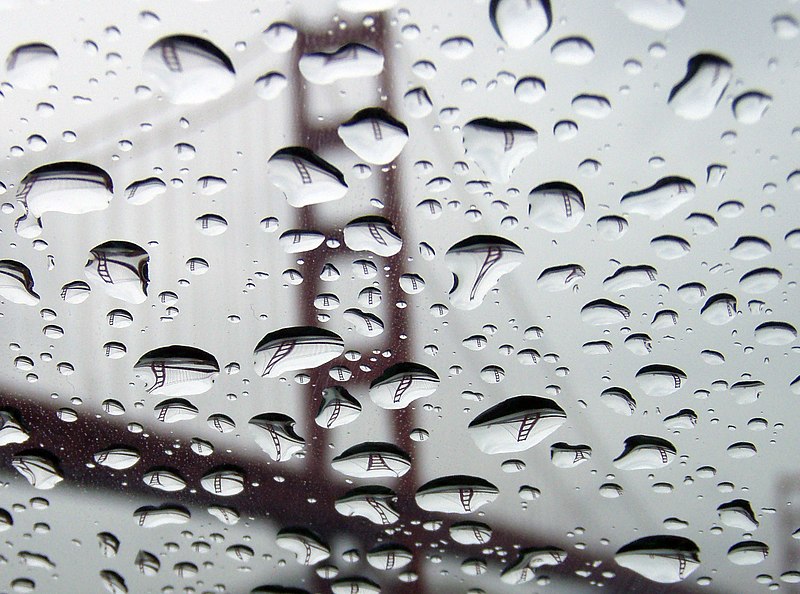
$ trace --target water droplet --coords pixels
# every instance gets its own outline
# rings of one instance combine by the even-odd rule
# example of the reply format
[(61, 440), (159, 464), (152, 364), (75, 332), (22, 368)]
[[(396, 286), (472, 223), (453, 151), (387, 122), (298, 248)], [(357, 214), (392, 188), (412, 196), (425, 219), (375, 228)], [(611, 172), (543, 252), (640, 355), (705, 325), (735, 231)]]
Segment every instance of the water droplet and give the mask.
[(769, 108), (772, 102), (772, 97), (763, 93), (755, 91), (751, 91), (738, 96), (733, 103), (733, 112), (737, 121), (744, 124), (754, 124), (761, 120), (763, 116)]
[(230, 91), (235, 83), (235, 72), (232, 62), (225, 53), (209, 41), (198, 37), (182, 35), (163, 38), (155, 43), (146, 51), (143, 61), (143, 70), (155, 79), (170, 102), (179, 105), (199, 104), (217, 99)]
[(542, 229), (555, 233), (562, 233), (570, 231), (577, 227), (583, 217), (585, 210), (585, 205), (582, 193), (575, 186), (561, 182), (551, 182), (536, 187), (529, 194), (529, 214), (534, 225)]
[(463, 129), (463, 143), (466, 155), (473, 159), (490, 181), (507, 183), (516, 169), (537, 147), (538, 133), (531, 128), (516, 122), (492, 120), (486, 117), (468, 122)]
[(546, 93), (546, 85), (544, 81), (537, 77), (524, 77), (519, 80), (516, 85), (514, 91), (516, 97), (522, 102), (528, 104), (533, 104), (538, 102), (543, 99)]
[(403, 242), (401, 238), (395, 231), (390, 221), (381, 217), (373, 216), (367, 216), (354, 219), (346, 225), (343, 232), (345, 245), (353, 251), (369, 251), (379, 256), (388, 257), (395, 255), (401, 250)]
[(512, 48), (517, 49), (523, 49), (528, 47), (547, 33), (551, 25), (552, 13), (549, 0), (493, 0), (490, 5), (490, 20), (498, 36)]
[(385, 487), (375, 486), (367, 486), (351, 490), (335, 502), (335, 510), (343, 516), (357, 516), (365, 518), (375, 524), (387, 526), (398, 522), (399, 514), (395, 507), (396, 495), (392, 490)]
[(288, 416), (278, 413), (266, 413), (252, 417), (248, 423), (249, 431), (261, 449), (270, 456), (272, 460), (279, 462), (287, 461), (304, 447), (306, 441), (294, 431), (295, 420)]
[(165, 423), (173, 423), (191, 420), (197, 416), (199, 410), (192, 403), (185, 399), (179, 398), (175, 398), (162, 401), (154, 407), (154, 412), (158, 421)]
[(279, 150), (269, 158), (267, 172), (268, 179), (281, 190), (290, 205), (297, 208), (341, 199), (347, 193), (348, 187), (341, 172), (309, 150), (301, 147), (291, 147)]
[(573, 98), (572, 103), (572, 107), (576, 114), (596, 120), (603, 119), (610, 115), (612, 110), (611, 103), (606, 97), (596, 95), (582, 94)]
[(676, 114), (688, 120), (699, 120), (709, 117), (720, 100), (732, 77), (732, 66), (728, 61), (718, 56), (707, 54), (699, 54), (692, 57), (688, 62), (686, 76), (671, 91), (668, 102)]
[(503, 583), (515, 585), (526, 583), (537, 578), (537, 570), (541, 567), (558, 565), (564, 562), (567, 558), (567, 554), (564, 550), (554, 547), (547, 548), (525, 549), (520, 552), (519, 557), (517, 561), (503, 570), (500, 577)]
[(453, 274), (454, 284), (450, 292), (450, 301), (455, 307), (465, 310), (471, 310), (480, 306), (488, 293), (498, 282), (500, 278), (520, 265), (524, 256), (522, 250), (515, 244), (502, 238), (490, 236), (473, 236), (452, 246), (445, 255), (445, 263)]
[(554, 61), (559, 64), (572, 65), (576, 66), (585, 65), (591, 62), (595, 56), (594, 48), (590, 42), (584, 38), (580, 37), (571, 37), (558, 40), (551, 48), (551, 55)]
[(340, 455), (334, 458), (331, 464), (334, 470), (351, 477), (360, 478), (382, 478), (403, 476), (411, 468), (411, 459), (407, 454), (392, 444), (375, 442), (366, 442), (347, 449)]
[(767, 322), (757, 326), (754, 332), (756, 341), (760, 344), (771, 346), (783, 346), (793, 343), (797, 337), (797, 331), (793, 325), (783, 322)]
[(625, 208), (626, 212), (646, 215), (652, 220), (659, 220), (693, 198), (695, 194), (695, 185), (688, 179), (677, 177), (667, 177), (660, 180), (655, 184), (643, 190), (627, 193), (621, 199), (620, 204)]
[(415, 500), (420, 509), (435, 512), (464, 514), (471, 513), (495, 500), (499, 494), (497, 487), (484, 479), (477, 477), (457, 475), (435, 479), (424, 484), (416, 491)]
[(139, 462), (141, 458), (140, 454), (133, 448), (122, 446), (118, 446), (99, 451), (93, 455), (93, 460), (98, 464), (116, 470), (122, 470), (130, 468)]
[(412, 401), (429, 396), (435, 392), (439, 383), (439, 378), (430, 368), (414, 363), (399, 363), (389, 368), (378, 378), (370, 384), (369, 394), (372, 401), (379, 406), (386, 409), (399, 409), (407, 407)]
[(48, 86), (58, 65), (59, 57), (56, 51), (48, 45), (41, 43), (33, 43), (15, 48), (8, 56), (6, 63), (8, 82), (15, 87), (27, 90), (34, 90), (43, 89)]
[(290, 327), (267, 334), (258, 344), (254, 352), (256, 371), (263, 377), (276, 377), (284, 373), (304, 369), (311, 369), (321, 366), (342, 354), (344, 350), (344, 341), (336, 334), (327, 330), (311, 327)]
[(582, 307), (581, 312), (581, 318), (583, 322), (594, 326), (611, 325), (621, 323), (628, 319), (631, 314), (630, 310), (624, 306), (605, 299), (599, 299), (591, 302)]
[(328, 85), (340, 80), (353, 79), (378, 75), (383, 71), (384, 61), (383, 55), (374, 49), (358, 43), (350, 43), (331, 53), (321, 52), (305, 54), (299, 59), (299, 69), (304, 78), (311, 83), (323, 85)]
[(58, 467), (58, 462), (52, 455), (36, 450), (30, 450), (13, 455), (11, 460), (11, 464), (35, 489), (47, 490), (51, 489), (64, 480), (63, 475)]
[(219, 371), (219, 364), (214, 356), (198, 348), (179, 345), (172, 345), (152, 350), (142, 356), (134, 366), (138, 377), (144, 377), (147, 393), (158, 396), (190, 396), (204, 393), (211, 389)]
[(480, 450), (488, 454), (520, 452), (531, 448), (558, 429), (566, 420), (566, 412), (553, 401), (541, 397), (524, 395), (506, 399), (505, 401), (488, 409), (476, 417), (469, 425), (468, 432)]
[(300, 565), (311, 566), (326, 560), (330, 557), (330, 548), (315, 534), (309, 530), (293, 528), (279, 531), (275, 542), (279, 547), (288, 551), (294, 553), (297, 561)]
[(728, 560), (732, 563), (738, 565), (755, 565), (764, 561), (769, 554), (769, 548), (765, 543), (756, 541), (743, 541), (730, 547), (727, 554)]
[(255, 82), (256, 93), (259, 98), (266, 100), (272, 100), (278, 97), (288, 86), (288, 80), (285, 75), (279, 72), (269, 72), (259, 77)]
[(33, 306), (39, 304), (39, 295), (33, 290), (34, 282), (32, 274), (29, 268), (22, 263), (14, 260), (0, 260), (0, 297), (1, 297), (13, 303), (29, 305)]
[(648, 536), (632, 542), (619, 549), (616, 553), (614, 559), (621, 566), (631, 570), (653, 581), (661, 583), (675, 583), (683, 580), (696, 570), (700, 563), (698, 547), (689, 539), (673, 536)]
[(121, 241), (110, 241), (97, 246), (91, 250), (90, 257), (84, 268), (84, 272), (89, 281), (101, 287), (108, 296), (134, 304), (143, 303), (147, 298), (149, 256), (145, 250), (133, 243)]
[(622, 10), (631, 22), (658, 31), (665, 31), (677, 27), (682, 21), (686, 12), (684, 0), (618, 0), (615, 5)]

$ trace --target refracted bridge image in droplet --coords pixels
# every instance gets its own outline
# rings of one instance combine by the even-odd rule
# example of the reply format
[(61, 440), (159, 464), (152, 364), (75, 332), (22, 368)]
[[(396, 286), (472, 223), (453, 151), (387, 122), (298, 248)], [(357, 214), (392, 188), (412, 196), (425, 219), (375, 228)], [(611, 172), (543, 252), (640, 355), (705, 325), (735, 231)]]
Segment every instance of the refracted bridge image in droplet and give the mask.
[(538, 132), (527, 126), (513, 121), (500, 121), (488, 118), (481, 118), (470, 121), (463, 127), (463, 144), (466, 156), (474, 160), (489, 181), (494, 182), (507, 183), (519, 165), (537, 149)]
[(284, 373), (304, 369), (311, 369), (321, 366), (341, 355), (344, 350), (344, 342), (341, 337), (333, 332), (324, 329), (313, 327), (288, 327), (268, 334), (259, 342), (254, 351), (254, 364), (256, 372), (263, 377), (277, 377)]
[(549, 0), (492, 0), (489, 9), (491, 23), (499, 37), (513, 49), (522, 49), (526, 48), (545, 35), (550, 28), (552, 20), (552, 13)]
[(735, 544), (729, 548), (727, 555), (728, 560), (735, 565), (755, 565), (764, 561), (769, 556), (769, 548), (767, 544), (762, 542), (747, 540)]
[(684, 384), (687, 378), (686, 373), (680, 369), (672, 366), (660, 364), (655, 364), (643, 367), (636, 373), (636, 379), (639, 386), (644, 393), (650, 396), (665, 396), (673, 393), (680, 389)]
[(637, 266), (623, 266), (618, 269), (603, 281), (603, 287), (606, 291), (619, 292), (626, 291), (633, 288), (641, 288), (646, 287), (657, 281), (657, 272), (654, 267), (646, 265), (639, 265)]
[(124, 194), (125, 198), (128, 203), (136, 206), (140, 206), (146, 204), (167, 191), (166, 183), (156, 177), (151, 177), (134, 181), (126, 187)]
[(58, 466), (58, 460), (53, 456), (46, 452), (38, 450), (28, 450), (14, 455), (11, 460), (11, 464), (35, 489), (47, 490), (51, 489), (64, 480), (63, 474)]
[(407, 143), (409, 136), (407, 127), (384, 110), (380, 108), (368, 108), (358, 112), (349, 120), (341, 124), (337, 131), (344, 144), (361, 159), (371, 164), (383, 165), (394, 161), (399, 155)]
[(666, 466), (672, 462), (677, 454), (676, 450), (672, 443), (662, 438), (644, 435), (636, 435), (626, 439), (623, 451), (613, 462), (615, 467), (624, 470), (653, 470)]
[(335, 502), (335, 510), (343, 516), (357, 516), (362, 517), (375, 524), (386, 526), (393, 524), (399, 520), (399, 514), (395, 506), (397, 498), (395, 492), (388, 488), (380, 486), (364, 486), (349, 491)]
[(521, 248), (509, 240), (494, 236), (476, 235), (461, 241), (452, 246), (445, 255), (445, 263), (453, 274), (454, 284), (450, 291), (450, 300), (454, 307), (464, 310), (471, 310), (479, 307), (490, 290), (495, 287), (501, 277), (517, 268), (524, 261), (524, 254)]
[(321, 427), (329, 429), (347, 424), (356, 420), (361, 413), (362, 409), (360, 402), (354, 397), (344, 388), (340, 386), (334, 386), (323, 389), (322, 394), (322, 398), (319, 410), (315, 418), (315, 422)]
[(562, 408), (552, 400), (537, 396), (524, 395), (509, 398), (478, 415), (469, 425), (467, 432), (481, 451), (488, 454), (508, 453), (524, 451), (536, 445), (559, 428), (566, 420), (566, 414)]
[(505, 568), (501, 574), (500, 578), (503, 583), (515, 585), (530, 582), (536, 577), (536, 571), (539, 567), (559, 565), (565, 561), (568, 555), (564, 550), (557, 547), (540, 548), (526, 549), (520, 552), (518, 559), (511, 565)]
[(698, 54), (688, 60), (686, 76), (672, 90), (669, 96), (668, 103), (676, 114), (688, 120), (701, 120), (710, 116), (722, 97), (732, 77), (732, 65), (722, 57), (710, 54)]
[(577, 285), (575, 284), (586, 275), (585, 269), (580, 264), (568, 264), (544, 269), (537, 279), (537, 286), (544, 291), (553, 292), (562, 291)]
[(374, 216), (367, 216), (352, 220), (344, 227), (343, 234), (345, 245), (353, 251), (368, 251), (382, 257), (390, 257), (400, 252), (403, 244), (402, 239), (395, 231), (391, 221), (382, 217)]
[(34, 286), (34, 282), (32, 274), (29, 268), (22, 263), (14, 260), (0, 260), (0, 297), (13, 303), (33, 306), (38, 304), (40, 299), (39, 295), (33, 290)]
[(14, 412), (10, 410), (0, 410), (0, 446), (4, 446), (12, 444), (24, 443), (28, 440), (30, 436), (20, 420)]
[(499, 494), (498, 488), (490, 482), (478, 477), (459, 475), (454, 475), (435, 479), (424, 484), (416, 491), (415, 500), (420, 508), (427, 511), (446, 513), (465, 514), (471, 513), (495, 500)]
[(647, 216), (652, 220), (659, 220), (679, 207), (693, 199), (695, 195), (695, 184), (686, 178), (672, 176), (663, 178), (648, 188), (627, 193), (621, 198), (620, 202), (626, 213), (641, 214)]
[(219, 364), (214, 356), (198, 348), (180, 345), (172, 345), (152, 350), (142, 356), (134, 366), (137, 377), (143, 377), (148, 394), (160, 396), (187, 396), (205, 393), (211, 388), (219, 372)]
[(366, 442), (349, 448), (332, 460), (331, 465), (333, 469), (345, 475), (357, 478), (390, 478), (403, 476), (411, 467), (411, 461), (410, 456), (393, 444), (378, 442)]
[(581, 320), (585, 323), (595, 326), (611, 325), (621, 323), (628, 319), (632, 313), (627, 307), (605, 299), (600, 299), (589, 302), (581, 308)]
[(663, 535), (640, 538), (624, 546), (617, 551), (614, 558), (617, 564), (633, 571), (653, 581), (661, 583), (675, 583), (683, 580), (696, 570), (700, 563), (699, 554), (699, 549), (695, 543), (686, 538), (668, 535)]
[(294, 431), (295, 420), (285, 414), (277, 413), (265, 413), (252, 417), (248, 423), (248, 429), (261, 449), (270, 456), (272, 460), (279, 462), (287, 461), (296, 453), (303, 449), (306, 441)]
[(103, 170), (93, 165), (77, 162), (60, 162), (47, 165), (34, 169), (23, 178), (18, 187), (16, 199), (21, 206), (24, 214), (15, 222), (15, 228), (18, 234), (29, 239), (38, 236), (42, 230), (41, 218), (44, 213), (55, 212), (70, 214), (83, 214), (106, 209), (113, 197), (113, 184), (109, 175)]
[(235, 71), (232, 63), (227, 55), (210, 41), (198, 37), (183, 35), (164, 37), (152, 45), (145, 53), (143, 60), (143, 71), (155, 79), (170, 102), (179, 105), (199, 104), (217, 99), (231, 90), (235, 83)]
[(714, 325), (723, 325), (735, 319), (737, 312), (737, 300), (735, 296), (725, 293), (710, 296), (702, 307), (700, 311), (701, 318), (708, 323)]
[(147, 290), (149, 282), (148, 271), (149, 255), (144, 249), (133, 243), (125, 241), (110, 241), (97, 246), (91, 250), (89, 258), (84, 268), (84, 272), (89, 281), (103, 289), (108, 296), (134, 304), (143, 303), (147, 298)]
[(392, 366), (371, 383), (369, 391), (370, 399), (379, 406), (386, 409), (401, 409), (406, 407), (415, 400), (429, 396), (435, 392), (440, 381), (438, 376), (432, 369), (420, 364), (408, 362), (404, 362)]
[(166, 504), (161, 506), (143, 506), (134, 511), (133, 516), (135, 522), (138, 526), (146, 528), (154, 528), (166, 525), (178, 525), (187, 523), (191, 518), (191, 514), (189, 510), (181, 506)]
[(279, 531), (276, 538), (276, 544), (281, 548), (291, 552), (294, 554), (298, 563), (305, 566), (315, 565), (330, 558), (330, 547), (322, 541), (320, 537), (308, 529), (300, 528), (287, 528)]
[(337, 200), (345, 196), (348, 188), (343, 175), (338, 169), (308, 149), (301, 147), (288, 147), (279, 150), (269, 158), (267, 168), (267, 177), (271, 183), (282, 191), (288, 203), (295, 208)]
[(308, 81), (315, 84), (326, 85), (331, 84), (340, 80), (353, 79), (378, 75), (383, 71), (384, 63), (384, 58), (381, 53), (365, 45), (357, 43), (350, 43), (330, 53), (323, 52), (307, 53), (300, 58), (298, 66), (303, 77)]
[(563, 182), (550, 182), (538, 186), (529, 193), (529, 205), (528, 212), (534, 225), (539, 228), (555, 233), (562, 233), (570, 231), (577, 227), (585, 214), (585, 205), (583, 194), (573, 185)]

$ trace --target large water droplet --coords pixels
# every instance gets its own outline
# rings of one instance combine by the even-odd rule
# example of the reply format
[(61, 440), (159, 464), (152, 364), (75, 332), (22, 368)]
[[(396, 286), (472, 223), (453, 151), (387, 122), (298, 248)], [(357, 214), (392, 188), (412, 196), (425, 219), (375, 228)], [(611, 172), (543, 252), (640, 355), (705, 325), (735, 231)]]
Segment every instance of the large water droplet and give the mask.
[(387, 409), (403, 409), (415, 400), (429, 396), (435, 392), (439, 383), (439, 377), (430, 368), (414, 363), (399, 363), (389, 368), (378, 378), (371, 383), (369, 393), (371, 400), (380, 407)]
[(407, 143), (409, 135), (407, 127), (382, 109), (378, 108), (363, 109), (338, 127), (338, 134), (346, 146), (360, 158), (368, 163), (381, 165), (390, 163), (397, 158)]
[(156, 80), (170, 102), (180, 105), (198, 104), (217, 99), (231, 90), (235, 83), (235, 72), (232, 62), (224, 52), (207, 40), (192, 36), (178, 35), (160, 39), (145, 52), (142, 69)]
[(403, 476), (411, 468), (411, 459), (407, 454), (392, 444), (375, 442), (366, 442), (349, 448), (333, 459), (331, 464), (334, 470), (355, 478), (382, 478)]
[(624, 470), (655, 470), (668, 465), (673, 461), (677, 454), (675, 447), (668, 441), (658, 437), (642, 435), (636, 435), (626, 439), (623, 451), (613, 462), (615, 467)]
[(564, 182), (551, 182), (536, 187), (529, 194), (529, 214), (534, 225), (542, 229), (556, 233), (561, 233), (570, 231), (576, 227), (582, 219), (585, 211), (585, 205), (582, 193), (576, 187)]
[(424, 510), (434, 512), (464, 514), (471, 513), (496, 499), (499, 494), (498, 488), (490, 482), (478, 477), (457, 475), (435, 479), (424, 484), (416, 492), (415, 499), (418, 506)]
[(314, 565), (326, 560), (330, 557), (330, 547), (322, 541), (320, 537), (309, 530), (298, 528), (292, 528), (290, 529), (284, 529), (278, 532), (275, 542), (279, 547), (295, 554), (296, 559), (299, 564), (307, 566)]
[(669, 97), (669, 104), (677, 115), (689, 120), (699, 120), (709, 117), (720, 100), (732, 77), (732, 66), (728, 61), (718, 56), (707, 54), (699, 54), (692, 57), (688, 62), (686, 76), (672, 90)]
[(286, 372), (319, 367), (341, 355), (344, 350), (344, 341), (336, 334), (327, 330), (311, 327), (289, 327), (267, 334), (257, 345), (254, 352), (254, 360), (255, 370), (263, 377), (277, 377)]
[(526, 48), (542, 37), (551, 28), (552, 14), (549, 0), (492, 0), (489, 9), (491, 22), (499, 37), (513, 49), (522, 49)]
[(676, 177), (663, 178), (653, 185), (643, 190), (627, 193), (621, 198), (620, 202), (627, 212), (645, 215), (652, 220), (659, 220), (685, 203), (693, 199), (695, 194), (695, 185), (688, 179)]
[(623, 11), (630, 21), (636, 24), (645, 26), (656, 31), (665, 31), (676, 27), (682, 22), (686, 11), (684, 0), (617, 0), (616, 7)]
[(34, 284), (33, 277), (29, 268), (20, 262), (13, 260), (0, 260), (0, 297), (17, 304), (22, 304), (34, 306), (38, 304), (40, 299), (38, 294), (33, 290)]
[(566, 414), (560, 406), (551, 400), (537, 396), (522, 395), (510, 398), (490, 408), (479, 415), (469, 424), (468, 433), (480, 450), (487, 454), (508, 453), (523, 451), (533, 447), (555, 431), (566, 421)]
[(195, 347), (172, 345), (150, 351), (141, 357), (134, 366), (134, 370), (138, 370), (137, 377), (145, 376), (145, 386), (149, 394), (160, 396), (187, 396), (201, 394), (210, 390), (219, 372), (218, 362), (213, 355)]
[(466, 155), (475, 161), (489, 181), (507, 183), (516, 169), (526, 157), (536, 150), (538, 135), (532, 128), (516, 122), (500, 121), (486, 118), (469, 121), (463, 128), (463, 143)]
[(9, 54), (6, 63), (8, 82), (15, 87), (27, 90), (43, 89), (49, 85), (53, 74), (58, 65), (59, 58), (57, 53), (51, 46), (41, 43), (34, 43), (17, 47)]
[(289, 204), (297, 208), (341, 199), (347, 193), (348, 187), (341, 172), (332, 165), (304, 147), (288, 147), (280, 150), (273, 154), (268, 161), (267, 176), (270, 181), (283, 192)]
[(653, 581), (661, 583), (675, 583), (683, 580), (696, 570), (700, 563), (698, 547), (689, 539), (673, 536), (650, 536), (641, 538), (626, 545), (617, 551), (614, 558), (619, 565), (635, 572)]
[(350, 43), (333, 52), (321, 52), (305, 54), (299, 59), (299, 69), (304, 78), (311, 83), (325, 85), (341, 80), (375, 76), (383, 72), (384, 60), (383, 55), (374, 49), (358, 43)]
[(251, 418), (249, 422), (248, 427), (256, 442), (274, 461), (281, 462), (287, 461), (304, 447), (306, 441), (294, 431), (295, 420), (288, 416), (278, 413), (265, 413)]
[(502, 238), (491, 236), (473, 236), (453, 245), (445, 255), (445, 263), (453, 274), (454, 284), (450, 292), (450, 301), (456, 307), (463, 310), (471, 310), (479, 307), (488, 293), (498, 282), (501, 277), (518, 267), (524, 259), (524, 252), (515, 244)]
[(149, 282), (148, 271), (149, 256), (146, 251), (137, 245), (126, 241), (110, 241), (97, 246), (91, 250), (91, 254), (84, 268), (84, 272), (89, 281), (101, 287), (108, 296), (134, 304), (143, 303), (147, 298), (147, 290)]

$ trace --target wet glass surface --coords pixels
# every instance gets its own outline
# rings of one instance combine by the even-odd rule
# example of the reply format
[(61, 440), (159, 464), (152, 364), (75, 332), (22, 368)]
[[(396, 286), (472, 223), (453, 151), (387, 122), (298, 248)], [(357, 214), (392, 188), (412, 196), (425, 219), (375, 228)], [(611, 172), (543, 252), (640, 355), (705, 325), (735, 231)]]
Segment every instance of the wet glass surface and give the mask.
[(0, 87), (6, 157), (0, 172), (0, 574), (0, 592), (311, 592), (496, 593), (517, 592), (795, 592), (800, 582), (798, 448), (797, 251), (800, 247), (799, 10), (794, 2), (667, 0), (469, 0), (178, 1), (160, 4), (0, 0), (5, 58)]

